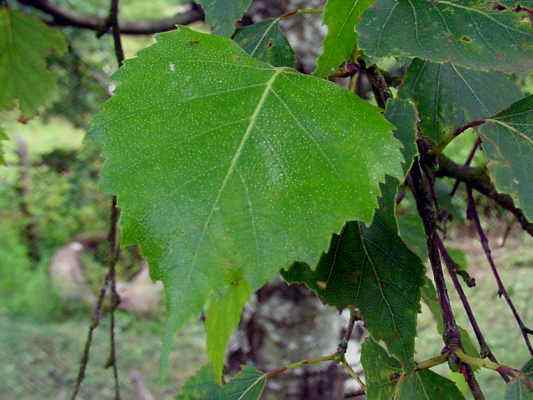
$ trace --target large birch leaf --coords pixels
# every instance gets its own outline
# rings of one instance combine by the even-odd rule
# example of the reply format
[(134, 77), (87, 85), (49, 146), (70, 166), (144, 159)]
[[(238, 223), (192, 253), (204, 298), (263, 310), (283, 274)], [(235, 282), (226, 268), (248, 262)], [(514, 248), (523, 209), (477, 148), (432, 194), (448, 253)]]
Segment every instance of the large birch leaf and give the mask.
[(529, 220), (533, 220), (533, 181), (531, 173), (533, 169), (533, 95), (525, 98), (493, 117), (487, 119), (485, 124), (480, 127), (483, 148), (489, 160), (488, 167), (498, 190), (509, 194), (515, 198)]
[(62, 32), (48, 27), (38, 19), (15, 10), (0, 6), (0, 110), (14, 108), (17, 104), (22, 114), (26, 116), (30, 116), (51, 99), (56, 85), (55, 75), (47, 69), (46, 59), (53, 51), (60, 56), (66, 49), (66, 43)]
[(355, 28), (364, 11), (372, 4), (373, 0), (328, 0), (324, 8), (323, 21), (328, 30), (323, 43), (323, 50), (317, 61), (317, 67), (314, 73), (316, 76), (326, 77), (334, 73), (337, 67), (345, 61), (349, 59), (356, 45), (356, 33)]
[(382, 203), (382, 207), (376, 213), (370, 228), (359, 222), (348, 222), (340, 235), (333, 235), (329, 250), (324, 254), (315, 270), (302, 263), (296, 263), (287, 271), (282, 271), (283, 277), (290, 282), (302, 282), (312, 289), (327, 303), (341, 309), (352, 305), (357, 307), (362, 313), (369, 331), (373, 338), (384, 341), (391, 353), (397, 356), (405, 367), (411, 363), (413, 358), (417, 315), (420, 309), (420, 289), (423, 284), (424, 267), (420, 259), (408, 249), (398, 236), (394, 210), (394, 196), (396, 191), (389, 188), (397, 188), (397, 181), (389, 177), (386, 187), (387, 196)]
[(400, 177), (402, 173), (399, 143), (391, 134), (392, 127), (376, 108), (332, 83), (285, 68), (275, 68), (249, 56), (235, 43), (223, 37), (198, 33), (186, 28), (159, 35), (157, 43), (139, 53), (138, 57), (127, 61), (115, 76), (118, 83), (116, 92), (93, 121), (92, 135), (102, 146), (106, 161), (102, 174), (103, 187), (117, 195), (122, 213), (121, 224), (125, 243), (139, 243), (150, 264), (152, 276), (165, 283), (171, 332), (199, 313), (211, 292), (224, 289), (226, 275), (237, 270), (254, 291), (276, 275), (280, 268), (298, 260), (314, 265), (333, 232), (339, 232), (345, 220), (354, 219), (369, 222), (372, 218), (379, 193), (379, 183), (388, 174)]
[(510, 9), (497, 10), (492, 1), (462, 0), (457, 1), (435, 0), (377, 0), (375, 4), (367, 10), (358, 26), (359, 38), (359, 46), (368, 54), (374, 56), (395, 56), (416, 57), (435, 62), (448, 62), (467, 67), (485, 70), (496, 70), (507, 72), (528, 71), (533, 68), (533, 30), (527, 18), (527, 14), (514, 12)]
[(417, 59), (410, 64), (400, 91), (400, 97), (413, 99), (421, 116), (420, 127), (424, 134), (437, 144), (446, 143), (451, 137), (454, 130), (473, 120), (491, 116), (503, 110), (522, 97), (520, 91), (512, 81), (501, 73), (477, 71), (460, 67), (453, 64), (437, 64)]

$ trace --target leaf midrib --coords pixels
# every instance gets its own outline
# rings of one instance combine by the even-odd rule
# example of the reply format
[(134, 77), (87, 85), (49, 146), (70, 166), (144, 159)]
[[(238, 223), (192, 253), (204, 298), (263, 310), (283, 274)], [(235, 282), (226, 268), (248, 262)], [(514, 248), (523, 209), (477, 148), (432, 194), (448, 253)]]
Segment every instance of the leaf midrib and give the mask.
[(205, 222), (192, 259), (192, 267), (189, 272), (190, 275), (195, 266), (199, 251), (212, 218), (226, 186), (234, 172), (245, 145), (252, 133), (256, 125), (258, 117), (269, 95), (272, 91), (272, 87), (276, 79), (284, 70), (284, 68), (273, 69), (274, 72), (270, 79), (265, 83), (265, 88), (250, 118), (250, 121), (232, 158), (230, 164), (211, 207)]

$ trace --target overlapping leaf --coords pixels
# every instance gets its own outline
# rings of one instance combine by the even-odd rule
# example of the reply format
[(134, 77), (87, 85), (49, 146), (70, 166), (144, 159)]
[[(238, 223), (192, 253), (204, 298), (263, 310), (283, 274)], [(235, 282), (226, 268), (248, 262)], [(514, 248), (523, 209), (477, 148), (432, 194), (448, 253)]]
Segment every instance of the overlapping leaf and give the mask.
[(515, 198), (529, 220), (533, 220), (533, 181), (531, 173), (533, 169), (533, 96), (528, 96), (490, 119), (480, 127), (483, 148), (489, 160), (488, 166), (498, 190), (510, 194)]
[(225, 359), (226, 348), (230, 338), (239, 323), (242, 309), (246, 303), (251, 293), (251, 289), (248, 283), (238, 274), (233, 273), (228, 276), (227, 290), (222, 291), (218, 291), (212, 296), (206, 317), (207, 348), (209, 361), (213, 368), (218, 383), (222, 375)]
[(336, 85), (286, 68), (274, 68), (249, 56), (235, 43), (219, 36), (203, 34), (184, 28), (160, 35), (156, 44), (144, 50), (134, 59), (128, 61), (115, 77), (119, 83), (116, 92), (93, 121), (92, 136), (101, 143), (106, 161), (102, 174), (104, 188), (117, 194), (122, 212), (121, 224), (125, 243), (139, 243), (150, 263), (152, 277), (164, 280), (170, 317), (168, 331), (172, 332), (200, 312), (210, 293), (224, 288), (224, 276), (238, 269), (253, 291), (276, 275), (280, 268), (297, 259), (314, 265), (333, 232), (338, 231), (348, 219), (371, 220), (379, 193), (379, 182), (386, 174), (402, 176), (399, 144), (391, 133), (391, 126), (374, 107)]
[(246, 367), (228, 383), (222, 386), (217, 384), (211, 367), (205, 366), (194, 376), (186, 382), (176, 400), (259, 400), (264, 390), (266, 383), (266, 375), (252, 367)]
[(374, 56), (395, 56), (416, 57), (435, 62), (449, 62), (466, 67), (485, 70), (497, 70), (505, 72), (527, 71), (533, 69), (533, 30), (527, 18), (527, 14), (514, 12), (512, 9), (498, 10), (491, 1), (462, 0), (455, 1), (439, 0), (377, 0), (373, 6), (365, 13), (358, 27), (360, 47), (368, 54)]
[(473, 120), (491, 116), (505, 109), (513, 103), (521, 98), (521, 93), (515, 84), (502, 73), (475, 71), (457, 66), (453, 64), (437, 64), (416, 59), (412, 62), (406, 74), (403, 85), (400, 90), (400, 97), (413, 99), (421, 116), (421, 131), (436, 144), (440, 144), (449, 140), (454, 130)]
[(402, 151), (404, 158), (403, 169), (406, 174), (411, 166), (414, 159), (418, 154), (418, 151), (416, 141), (418, 117), (416, 108), (410, 100), (398, 99), (392, 99), (387, 102), (386, 107), (385, 116), (396, 128), (394, 131), (394, 135), (402, 144)]
[(23, 115), (30, 116), (50, 100), (55, 89), (56, 81), (54, 74), (47, 69), (46, 59), (53, 51), (60, 56), (66, 49), (66, 43), (63, 35), (59, 30), (51, 29), (38, 19), (16, 10), (0, 6), (0, 109), (11, 109), (18, 106)]
[[(388, 195), (368, 228), (361, 222), (347, 222), (340, 235), (334, 235), (328, 252), (323, 255), (315, 271), (303, 263), (296, 263), (287, 271), (282, 271), (283, 277), (290, 282), (302, 282), (309, 286), (327, 303), (340, 308), (355, 304), (362, 313), (370, 333), (376, 340), (384, 340), (390, 352), (401, 360), (403, 365), (408, 365), (412, 362), (416, 332), (416, 321), (420, 306), (420, 288), (423, 283), (424, 267), (419, 258), (408, 249), (398, 236), (394, 213), (394, 191), (388, 191)], [(396, 187), (397, 181), (388, 178), (387, 186)]]
[(236, 28), (236, 22), (241, 19), (251, 3), (251, 0), (199, 0), (206, 15), (206, 20), (210, 25), (212, 27), (213, 33), (224, 36), (228, 36), (232, 35)]
[(464, 400), (464, 397), (453, 382), (429, 370), (402, 370), (399, 361), (392, 357), (373, 339), (369, 338), (363, 343), (361, 361), (365, 372), (367, 388), (367, 400), (426, 400), (430, 399), (449, 400)]
[(355, 28), (363, 13), (374, 0), (328, 0), (324, 8), (323, 22), (328, 28), (323, 44), (323, 50), (317, 61), (317, 67), (314, 74), (321, 77), (326, 77), (335, 72), (336, 68), (344, 62), (349, 59), (356, 45), (356, 36)]
[(279, 25), (280, 20), (278, 19), (270, 19), (238, 29), (233, 38), (246, 52), (252, 56), (277, 67), (294, 67), (295, 61), (294, 53)]

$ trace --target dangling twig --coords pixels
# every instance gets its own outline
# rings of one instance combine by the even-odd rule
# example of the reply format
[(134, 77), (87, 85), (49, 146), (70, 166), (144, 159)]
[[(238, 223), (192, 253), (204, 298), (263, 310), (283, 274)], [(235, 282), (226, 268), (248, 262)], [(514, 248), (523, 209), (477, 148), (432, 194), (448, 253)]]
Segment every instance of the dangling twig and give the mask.
[(532, 330), (526, 326), (518, 312), (500, 276), (493, 259), (488, 239), (481, 225), (480, 219), (476, 207), (471, 187), (467, 185), (467, 218), (473, 222), (478, 234), (483, 250), (488, 261), (497, 284), (499, 296), (503, 296), (512, 312), (515, 319), (520, 329), (525, 342), (531, 356), (533, 356), (533, 348), (529, 338), (529, 335), (533, 334), (533, 330)]

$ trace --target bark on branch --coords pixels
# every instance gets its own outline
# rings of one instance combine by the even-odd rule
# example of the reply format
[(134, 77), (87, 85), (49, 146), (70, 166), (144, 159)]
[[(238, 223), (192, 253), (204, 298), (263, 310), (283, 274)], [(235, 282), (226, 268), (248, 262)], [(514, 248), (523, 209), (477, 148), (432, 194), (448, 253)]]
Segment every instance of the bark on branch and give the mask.
[(465, 183), (478, 192), (495, 201), (498, 205), (512, 213), (526, 232), (533, 236), (533, 223), (528, 220), (521, 209), (515, 206), (513, 198), (510, 195), (498, 192), (491, 180), (485, 168), (464, 166), (457, 164), (445, 156), (440, 155), (438, 161), (439, 167), (434, 176), (441, 177), (443, 176), (457, 179)]
[[(50, 25), (67, 27), (68, 26), (92, 30), (98, 32), (105, 31), (108, 24), (107, 18), (94, 15), (83, 15), (59, 6), (48, 0), (17, 0), (20, 4), (34, 8), (48, 15), (52, 18), (44, 21)], [(187, 25), (204, 19), (204, 15), (200, 7), (192, 4), (188, 10), (170, 17), (154, 20), (145, 20), (121, 22), (119, 26), (121, 34), (140, 35), (147, 35), (172, 30), (178, 25)]]

